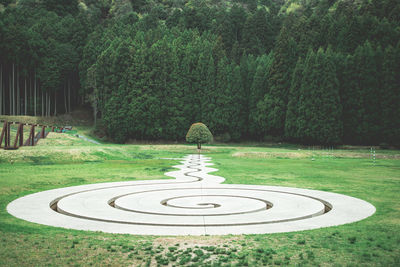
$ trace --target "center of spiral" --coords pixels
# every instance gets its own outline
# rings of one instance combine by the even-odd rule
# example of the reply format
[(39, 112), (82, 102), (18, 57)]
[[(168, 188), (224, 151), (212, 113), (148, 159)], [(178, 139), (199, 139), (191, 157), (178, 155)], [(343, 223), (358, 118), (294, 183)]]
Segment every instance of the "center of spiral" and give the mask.
[(204, 206), (212, 206), (212, 208), (216, 208), (221, 206), (221, 205), (214, 203), (200, 203), (197, 205)]
[(251, 213), (271, 208), (273, 204), (264, 199), (265, 195), (263, 197), (260, 193), (260, 198), (247, 196), (248, 192), (229, 189), (213, 188), (172, 188), (170, 189), (163, 189), (151, 191), (144, 191), (113, 198), (113, 206), (109, 200), (109, 205), (114, 208), (126, 211), (147, 214), (182, 216), (217, 216), (238, 214)]
[(221, 207), (221, 204), (213, 203), (207, 202), (209, 203), (197, 203), (195, 202), (204, 197), (202, 197), (196, 196), (198, 197), (189, 196), (185, 196), (187, 197), (181, 197), (173, 198), (161, 201), (160, 203), (165, 206), (176, 208), (195, 209), (202, 209), (217, 208)]

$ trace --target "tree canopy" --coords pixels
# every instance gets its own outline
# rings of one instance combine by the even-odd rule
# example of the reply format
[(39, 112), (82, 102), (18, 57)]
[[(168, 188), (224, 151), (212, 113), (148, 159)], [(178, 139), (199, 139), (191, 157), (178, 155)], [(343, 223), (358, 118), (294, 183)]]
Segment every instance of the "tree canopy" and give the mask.
[(190, 143), (196, 143), (199, 150), (200, 148), (201, 150), (201, 144), (211, 142), (213, 139), (212, 133), (209, 130), (205, 124), (198, 122), (200, 123), (196, 123), (192, 124), (188, 131), (186, 135), (186, 141)]
[(100, 120), (109, 138), (117, 142), (124, 142), (129, 139), (146, 140), (162, 139), (182, 141), (189, 125), (194, 121), (203, 121), (220, 141), (230, 141), (275, 139), (308, 144), (382, 144), (399, 145), (400, 111), (399, 91), (400, 19), (400, 4), (392, 0), (330, 0), (310, 1), (284, 0), (280, 1), (260, 0), (216, 1), (82, 0), (76, 1), (9, 0), (0, 2), (0, 114), (47, 116), (70, 112), (75, 106), (86, 105), (92, 107), (94, 116)]

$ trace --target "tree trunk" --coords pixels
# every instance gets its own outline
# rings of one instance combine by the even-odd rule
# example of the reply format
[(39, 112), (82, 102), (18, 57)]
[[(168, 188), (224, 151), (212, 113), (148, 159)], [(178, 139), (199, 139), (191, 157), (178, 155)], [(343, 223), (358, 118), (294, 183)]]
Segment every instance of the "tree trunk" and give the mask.
[(4, 103), (4, 96), (5, 98), (4, 92), (3, 81), (3, 77), (2, 64), (1, 67), (0, 73), (1, 77), (0, 78), (1, 82), (0, 80), (1, 86), (0, 84), (1, 88), (1, 94), (0, 99), (1, 97), (0, 104), (1, 108), (0, 109), (0, 113), (4, 115), (5, 115), (5, 107), (3, 101)]
[(94, 117), (94, 126), (97, 127), (97, 104), (93, 107)]
[(71, 111), (71, 93), (70, 80), (68, 80), (68, 113), (72, 112)]
[(201, 149), (201, 143), (197, 143), (197, 148), (200, 149)]
[(3, 80), (2, 65), (0, 67), (0, 115), (4, 114), (3, 113)]
[(15, 115), (16, 110), (15, 109), (15, 65), (13, 62), (12, 67), (12, 113), (13, 111), (12, 115)]
[(48, 107), (47, 114), (48, 112), (47, 116), (51, 116), (51, 98), (50, 93), (47, 94), (48, 102)]
[(25, 91), (24, 95), (25, 99), (24, 110), (24, 114), (26, 117), (27, 113), (27, 81), (25, 77)]
[(12, 115), (12, 87), (11, 72), (9, 75), (9, 111), (10, 109), (9, 114), (10, 115)]
[[(3, 93), (3, 114), (6, 115), (6, 85), (5, 87), (6, 84), (4, 80)], [(3, 80), (5, 78), (4, 76)]]
[(45, 115), (47, 118), (48, 114), (48, 108), (49, 110), (48, 105), (48, 94), (46, 91), (45, 96)]
[(42, 100), (42, 103), (41, 101), (42, 105), (42, 115), (41, 115), (43, 118), (44, 114), (44, 109), (45, 105), (44, 100), (44, 94), (42, 90), (41, 91), (42, 98), (41, 96)]
[(94, 80), (94, 84), (95, 86), (93, 94), (93, 104), (94, 120), (94, 125), (96, 128), (97, 124), (97, 104), (98, 104), (96, 92), (97, 92), (97, 87), (96, 80)]
[(34, 116), (38, 115), (36, 114), (37, 110), (37, 87), (36, 76), (36, 72), (35, 70), (34, 77)]
[(3, 80), (3, 91), (2, 89), (3, 93), (3, 98), (2, 96), (3, 102), (3, 115), (7, 114), (6, 113), (6, 93), (5, 84)]
[[(32, 80), (30, 76), (29, 77), (29, 94), (30, 106), (32, 105), (32, 101), (31, 103), (32, 99)], [(32, 114), (31, 112), (30, 114)]]
[(17, 68), (17, 95), (16, 93), (17, 97), (17, 101), (16, 99), (17, 104), (17, 108), (16, 109), (17, 115), (21, 115), (20, 102), (20, 94), (19, 79), (19, 75), (18, 66)]
[(64, 104), (65, 114), (68, 113), (67, 106), (67, 102), (66, 91), (66, 87), (65, 83), (63, 87), (64, 99)]
[(54, 116), (58, 115), (57, 114), (57, 103), (56, 90), (54, 93)]

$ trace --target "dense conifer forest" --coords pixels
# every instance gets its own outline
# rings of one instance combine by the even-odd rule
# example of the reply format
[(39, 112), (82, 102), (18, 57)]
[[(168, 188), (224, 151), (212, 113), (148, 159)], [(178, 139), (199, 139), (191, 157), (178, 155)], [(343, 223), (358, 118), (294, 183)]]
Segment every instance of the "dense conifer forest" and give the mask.
[(124, 142), (129, 139), (144, 140), (183, 140), (190, 124), (200, 121), (205, 123), (216, 138), (223, 141), (259, 140), (281, 140), (309, 144), (381, 144), (400, 145), (400, 3), (396, 0), (239, 0), (233, 1), (201, 0), (0, 0), (0, 114), (50, 116), (69, 112), (78, 105), (91, 105), (99, 128), (103, 127), (110, 138), (117, 142)]

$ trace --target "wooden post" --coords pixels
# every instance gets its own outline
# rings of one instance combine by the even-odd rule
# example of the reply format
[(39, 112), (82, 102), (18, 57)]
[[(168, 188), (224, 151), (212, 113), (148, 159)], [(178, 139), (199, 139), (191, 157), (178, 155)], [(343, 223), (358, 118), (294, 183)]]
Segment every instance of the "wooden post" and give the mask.
[(32, 136), (31, 137), (31, 146), (34, 146), (35, 144), (35, 126), (37, 125), (32, 125), (31, 132)]
[(20, 133), (19, 146), (23, 146), (23, 128), (24, 124), (22, 123), (21, 122), (19, 128)]
[(10, 142), (11, 136), (10, 134), (11, 122), (6, 123), (8, 124), (7, 126), (7, 130), (6, 143), (5, 148), (11, 147), (10, 146)]
[(41, 134), (41, 138), (45, 138), (45, 130), (46, 126), (42, 126)]
[(3, 137), (4, 139), (7, 129), (7, 121), (4, 121), (4, 122), (2, 130), (0, 137), (0, 148), (2, 147)]
[(31, 126), (30, 134), (28, 139), (25, 144), (27, 146), (34, 146), (34, 138), (35, 130), (35, 126), (33, 123)]
[[(33, 146), (33, 142), (34, 130), (34, 126), (36, 125), (31, 125), (30, 133), (29, 136), (24, 145), (27, 146)], [(28, 125), (30, 125), (29, 123)]]
[[(19, 123), (18, 129), (16, 135), (14, 143), (13, 148), (16, 149), (20, 146), (22, 146), (23, 125), (22, 123)], [(16, 145), (20, 144), (19, 145), (19, 146)]]

